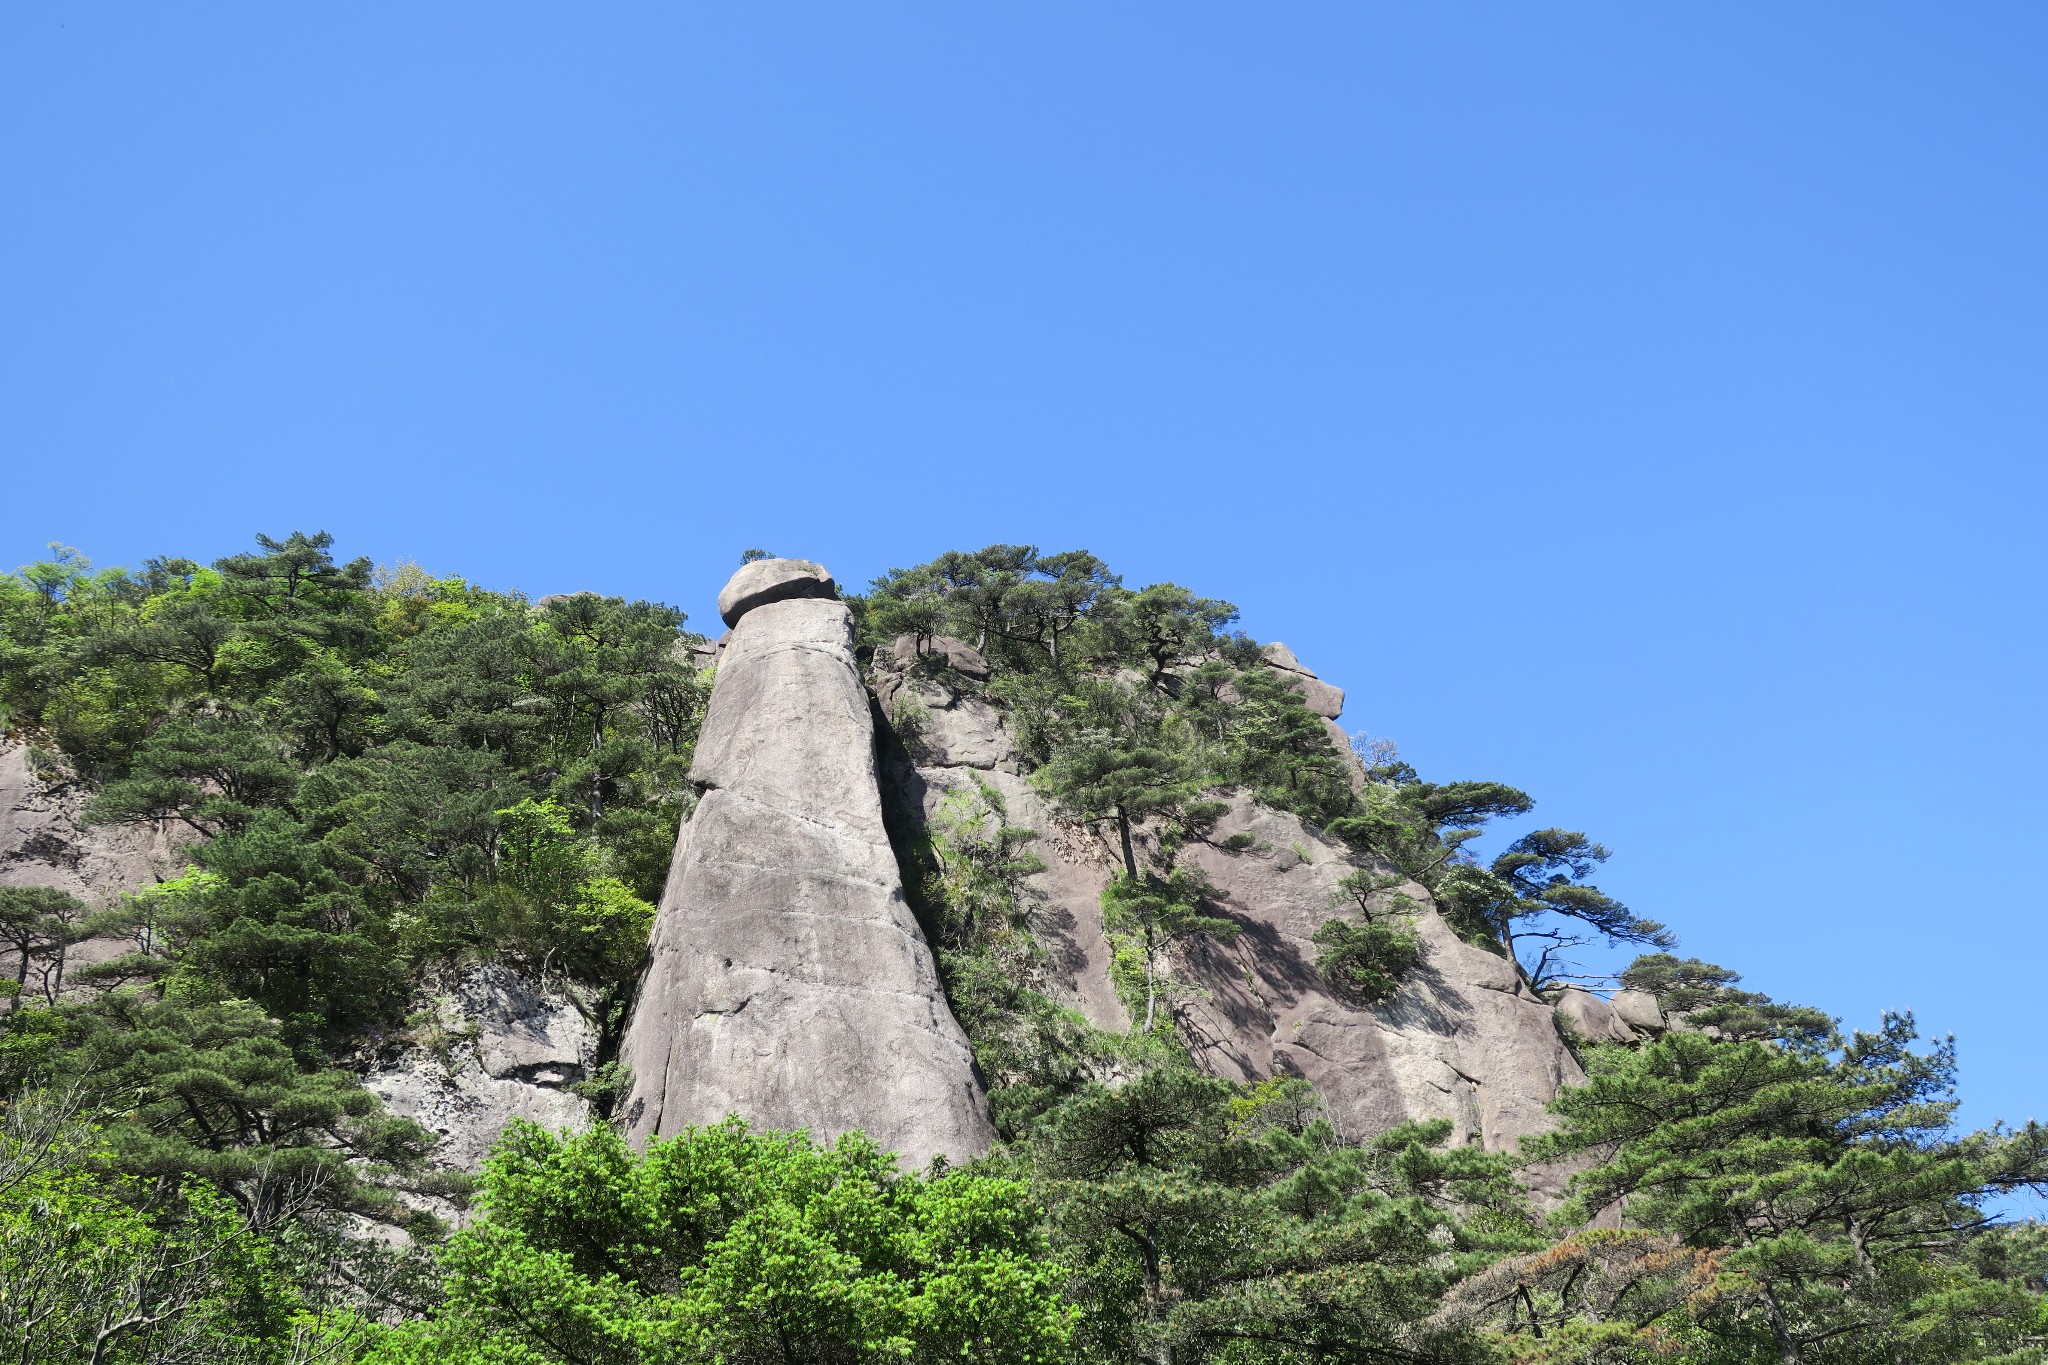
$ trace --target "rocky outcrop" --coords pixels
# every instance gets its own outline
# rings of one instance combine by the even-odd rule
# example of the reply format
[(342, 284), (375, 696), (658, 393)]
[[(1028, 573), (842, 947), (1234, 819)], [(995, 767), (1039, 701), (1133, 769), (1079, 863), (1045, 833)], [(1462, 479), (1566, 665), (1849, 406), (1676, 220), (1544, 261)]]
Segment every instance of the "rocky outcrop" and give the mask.
[[(1297, 1075), (1314, 1083), (1339, 1127), (1356, 1138), (1414, 1119), (1450, 1119), (1455, 1138), (1502, 1151), (1547, 1124), (1545, 1109), (1559, 1086), (1582, 1077), (1545, 1003), (1528, 992), (1507, 960), (1460, 940), (1411, 883), (1423, 960), (1393, 999), (1379, 1006), (1350, 1003), (1333, 994), (1316, 967), (1315, 930), (1337, 914), (1337, 881), (1361, 866), (1351, 850), (1286, 815), (1237, 797), (1206, 842), (1181, 854), (1216, 888), (1212, 909), (1236, 921), (1242, 932), (1230, 945), (1198, 938), (1177, 965), (1187, 989), (1178, 1009), (1182, 1035), (1199, 1066), (1235, 1080)], [(1043, 990), (1105, 1029), (1127, 1030), (1131, 1021), (1111, 985), (1100, 895), (1118, 869), (1115, 852), (1100, 835), (1057, 817), (1025, 779), (1001, 711), (985, 699), (971, 675), (941, 667), (912, 667), (917, 652), (878, 651), (871, 679), (879, 703), (898, 726), (904, 752), (884, 770), (885, 787), (902, 826), (928, 825), (949, 795), (987, 784), (1002, 796), (1009, 822), (1040, 831), (1034, 848), (1047, 867), (1028, 880), (1026, 913), (1049, 958)], [(1296, 676), (1309, 677), (1285, 646), (1269, 646), (1267, 662)], [(1250, 835), (1251, 851), (1226, 852), (1226, 839)], [(921, 655), (927, 666), (948, 656), (928, 647)], [(1349, 755), (1341, 730), (1332, 739)]]
[(1644, 1035), (1624, 1021), (1614, 1002), (1577, 987), (1566, 987), (1554, 1003), (1557, 1014), (1577, 1035), (1588, 1043), (1633, 1042)]
[(184, 870), (176, 842), (166, 830), (153, 826), (87, 827), (81, 815), (89, 793), (54, 770), (46, 777), (32, 765), (27, 744), (0, 738), (0, 885), (51, 887), (71, 893), (98, 909), (122, 893), (131, 893)]
[[(71, 893), (93, 910), (107, 909), (123, 896), (184, 872), (180, 842), (161, 826), (86, 826), (81, 816), (89, 793), (55, 764), (40, 772), (27, 745), (17, 740), (0, 739), (0, 886), (48, 887)], [(49, 979), (71, 994), (71, 976), (79, 967), (112, 960), (136, 946), (128, 938), (102, 937), (69, 946)], [(19, 966), (14, 953), (0, 949), (0, 969), (10, 980)]]
[[(981, 786), (992, 788), (1001, 800), (1006, 823), (1038, 831), (1033, 850), (1046, 866), (1025, 880), (1023, 907), (1035, 938), (1047, 952), (1046, 977), (1032, 984), (1101, 1028), (1123, 1032), (1131, 1022), (1109, 979), (1111, 951), (1102, 920), (1101, 895), (1115, 871), (1097, 838), (1059, 819), (1020, 774), (1017, 750), (1001, 710), (980, 696), (975, 674), (954, 664), (959, 655), (941, 636), (923, 652), (903, 647), (877, 653), (871, 680), (878, 703), (895, 727), (899, 746), (882, 768), (883, 791), (899, 829), (927, 828), (950, 796), (978, 799)], [(920, 657), (946, 666), (926, 671), (913, 667)], [(981, 657), (970, 651), (970, 667)]]
[(907, 634), (896, 637), (889, 649), (890, 660), (900, 668), (910, 668), (921, 658), (928, 658), (938, 665), (972, 681), (986, 681), (991, 673), (990, 665), (979, 651), (959, 640), (941, 635), (919, 637)]
[(994, 1134), (964, 1036), (947, 1008), (928, 947), (909, 909), (881, 812), (870, 705), (856, 669), (849, 614), (822, 568), (799, 561), (763, 560), (745, 566), (720, 596), (721, 611), (732, 624), (689, 777), (703, 794), (679, 838), (651, 944), (650, 963), (621, 1052), (634, 1080), (622, 1117), (636, 1140), (737, 1114), (770, 1127), (808, 1128), (823, 1138), (858, 1127), (917, 1165), (940, 1153), (956, 1159), (985, 1151)]
[(1616, 991), (1609, 1001), (1610, 1010), (1618, 1022), (1640, 1036), (1660, 1032), (1670, 1026), (1655, 995), (1647, 991), (1633, 990)]
[[(1332, 723), (1341, 716), (1344, 704), (1344, 692), (1320, 679), (1302, 664), (1284, 643), (1274, 642), (1263, 647), (1261, 654), (1267, 663), (1284, 674), (1289, 684), (1302, 698), (1311, 711)], [(1340, 739), (1339, 748), (1345, 745)]]
[[(1348, 850), (1287, 815), (1239, 798), (1215, 828), (1211, 843), (1192, 847), (1185, 856), (1217, 890), (1212, 906), (1238, 923), (1242, 932), (1231, 945), (1198, 939), (1184, 966), (1198, 993), (1182, 1008), (1183, 1032), (1200, 1064), (1219, 1075), (1248, 1080), (1279, 1074), (1299, 1075), (1314, 1084), (1339, 1129), (1355, 1137), (1415, 1119), (1448, 1118), (1455, 1140), (1503, 1150), (1548, 1125), (1545, 1108), (1560, 1086), (1582, 1076), (1556, 1030), (1551, 1006), (1527, 992), (1511, 962), (1459, 939), (1429, 906), (1426, 892), (1414, 883), (1402, 888), (1419, 906), (1413, 920), (1423, 955), (1393, 998), (1381, 1006), (1346, 1002), (1333, 992), (1318, 970), (1313, 934), (1345, 903), (1336, 883), (1361, 865)], [(1254, 836), (1250, 852), (1226, 852), (1220, 842), (1240, 833)]]
[(580, 1130), (590, 1122), (591, 1107), (568, 1087), (587, 1078), (597, 1050), (597, 1033), (570, 1000), (503, 966), (489, 965), (469, 969), (446, 992), (430, 994), (417, 1003), (410, 1044), (364, 1076), (365, 1084), (393, 1114), (414, 1120), (443, 1139), (429, 1160), (443, 1168), (474, 1172), (504, 1129), (515, 1119), (527, 1119), (553, 1131)]
[(835, 581), (823, 567), (808, 561), (784, 559), (760, 559), (744, 565), (728, 582), (719, 595), (717, 606), (721, 618), (728, 627), (736, 627), (740, 619), (751, 610), (774, 602), (803, 598), (837, 601), (838, 593)]

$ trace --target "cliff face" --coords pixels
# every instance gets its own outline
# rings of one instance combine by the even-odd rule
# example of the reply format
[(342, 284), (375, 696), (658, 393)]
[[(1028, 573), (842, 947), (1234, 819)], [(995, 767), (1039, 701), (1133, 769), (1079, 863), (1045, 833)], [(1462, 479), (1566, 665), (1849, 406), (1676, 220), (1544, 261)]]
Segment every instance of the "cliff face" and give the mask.
[[(1229, 946), (1196, 939), (1183, 968), (1200, 990), (1183, 1015), (1183, 1033), (1201, 1066), (1240, 1081), (1291, 1073), (1313, 1083), (1341, 1131), (1355, 1138), (1415, 1119), (1450, 1119), (1455, 1142), (1478, 1141), (1497, 1151), (1547, 1126), (1545, 1108), (1560, 1086), (1584, 1078), (1557, 1031), (1551, 1007), (1527, 992), (1508, 960), (1458, 939), (1432, 907), (1415, 916), (1423, 956), (1391, 1000), (1378, 1006), (1350, 1005), (1332, 993), (1317, 970), (1313, 934), (1333, 915), (1339, 879), (1363, 865), (1342, 846), (1319, 835), (1293, 817), (1239, 800), (1215, 828), (1216, 840), (1247, 832), (1258, 840), (1255, 853), (1233, 854), (1202, 844), (1184, 855), (1220, 892), (1216, 907), (1242, 927)], [(1405, 893), (1427, 907), (1427, 892), (1410, 882)]]
[[(1198, 938), (1175, 966), (1193, 996), (1180, 1008), (1180, 1033), (1200, 1067), (1239, 1081), (1293, 1074), (1313, 1083), (1341, 1131), (1358, 1138), (1413, 1119), (1449, 1119), (1456, 1139), (1503, 1150), (1546, 1125), (1545, 1108), (1560, 1086), (1583, 1078), (1556, 1025), (1554, 1008), (1526, 992), (1507, 960), (1457, 939), (1417, 884), (1403, 889), (1424, 908), (1415, 920), (1424, 956), (1393, 999), (1378, 1007), (1349, 1004), (1332, 993), (1317, 970), (1313, 933), (1333, 915), (1338, 880), (1368, 863), (1295, 819), (1238, 797), (1205, 843), (1181, 852), (1218, 893), (1210, 909), (1235, 921), (1242, 932), (1231, 945)], [(871, 680), (884, 710), (900, 719), (905, 760), (885, 773), (898, 820), (908, 828), (930, 819), (949, 792), (984, 781), (1004, 794), (1009, 821), (1041, 832), (1033, 848), (1048, 866), (1031, 879), (1033, 928), (1052, 958), (1047, 992), (1105, 1028), (1126, 1029), (1130, 1021), (1112, 986), (1100, 895), (1119, 867), (1108, 843), (1056, 817), (1025, 781), (1001, 711), (978, 696), (979, 657), (954, 640), (926, 641), (927, 669), (914, 668), (917, 652), (908, 639), (876, 655)], [(1336, 732), (1344, 694), (1316, 678), (1282, 646), (1268, 646), (1267, 656)], [(1234, 833), (1254, 836), (1253, 852), (1229, 853), (1218, 846)], [(1598, 1012), (1604, 1037), (1606, 1004), (1589, 996), (1571, 1002), (1576, 1013)]]
[(597, 1051), (597, 1032), (567, 998), (502, 965), (482, 965), (466, 970), (446, 991), (423, 993), (414, 1015), (413, 1044), (368, 1073), (363, 1081), (391, 1113), (416, 1121), (443, 1140), (430, 1158), (436, 1165), (460, 1171), (477, 1171), (492, 1144), (515, 1118), (529, 1120), (551, 1130), (582, 1129), (590, 1120), (590, 1105), (566, 1087), (587, 1078)]
[(620, 1053), (634, 1080), (622, 1117), (636, 1140), (718, 1120), (731, 1111), (773, 1128), (807, 1127), (823, 1138), (859, 1127), (913, 1164), (985, 1151), (994, 1134), (964, 1036), (946, 1006), (930, 952), (906, 903), (898, 866), (883, 823), (868, 697), (856, 669), (849, 614), (824, 571), (800, 561), (765, 560), (744, 567), (720, 598), (731, 626), (690, 775), (703, 796), (681, 834), (656, 923), (648, 970)]
[[(0, 738), (0, 886), (47, 887), (73, 894), (94, 911), (111, 907), (121, 895), (138, 891), (185, 869), (177, 842), (163, 829), (151, 827), (86, 827), (81, 812), (90, 793), (76, 783), (40, 774), (32, 764), (26, 744)], [(72, 945), (52, 968), (47, 985), (70, 981), (67, 973), (80, 966), (110, 960), (135, 946), (128, 940), (101, 937)], [(11, 979), (19, 964), (14, 952), (0, 948), (0, 971)], [(30, 991), (37, 989), (36, 975), (31, 973)]]
[(121, 894), (133, 892), (184, 869), (174, 841), (166, 831), (143, 826), (86, 827), (80, 817), (89, 793), (76, 784), (41, 777), (30, 763), (28, 746), (16, 741), (0, 739), (0, 885), (49, 887), (68, 892), (98, 909)]
[[(677, 843), (642, 989), (620, 1053), (634, 1080), (620, 1117), (639, 1140), (739, 1113), (767, 1127), (807, 1127), (825, 1138), (858, 1126), (912, 1162), (982, 1153), (995, 1136), (967, 1043), (949, 1010), (883, 820), (917, 834), (951, 792), (984, 784), (1001, 793), (1010, 823), (1034, 828), (1044, 868), (1029, 879), (1026, 911), (1048, 959), (1038, 987), (1103, 1030), (1126, 1031), (1132, 1022), (1112, 983), (1101, 897), (1119, 862), (1105, 838), (1058, 815), (1027, 780), (1004, 712), (983, 695), (990, 668), (972, 648), (944, 637), (880, 650), (863, 680), (846, 609), (824, 571), (799, 561), (767, 560), (743, 568), (720, 598), (731, 635), (701, 660), (719, 669), (691, 775), (703, 796)], [(1591, 1039), (1628, 1039), (1662, 1025), (1653, 1002), (1568, 992), (1555, 1009), (1530, 995), (1506, 960), (1459, 940), (1411, 883), (1424, 959), (1391, 1001), (1372, 1007), (1338, 997), (1319, 975), (1313, 933), (1333, 915), (1338, 880), (1363, 864), (1355, 853), (1288, 816), (1237, 797), (1209, 838), (1180, 854), (1216, 891), (1209, 911), (1237, 922), (1235, 942), (1194, 939), (1177, 958), (1179, 1033), (1199, 1066), (1235, 1080), (1294, 1074), (1316, 1085), (1340, 1129), (1356, 1138), (1414, 1118), (1450, 1119), (1457, 1139), (1500, 1149), (1541, 1128), (1556, 1088), (1581, 1078), (1558, 1022)], [(421, 1004), (435, 1022), (365, 1078), (390, 1107), (444, 1133), (443, 1163), (472, 1168), (511, 1117), (578, 1127), (589, 1108), (567, 1089), (594, 1065), (595, 1035), (569, 1003), (498, 967), (477, 969)], [(184, 867), (167, 831), (83, 827), (84, 790), (38, 775), (21, 743), (0, 743), (0, 885), (53, 885), (98, 907)], [(1340, 739), (1343, 696), (1278, 645), (1265, 654)], [(877, 761), (877, 714), (894, 719), (886, 764)], [(112, 955), (124, 944), (82, 944), (73, 961)], [(1221, 847), (1235, 834), (1252, 835), (1248, 852)]]

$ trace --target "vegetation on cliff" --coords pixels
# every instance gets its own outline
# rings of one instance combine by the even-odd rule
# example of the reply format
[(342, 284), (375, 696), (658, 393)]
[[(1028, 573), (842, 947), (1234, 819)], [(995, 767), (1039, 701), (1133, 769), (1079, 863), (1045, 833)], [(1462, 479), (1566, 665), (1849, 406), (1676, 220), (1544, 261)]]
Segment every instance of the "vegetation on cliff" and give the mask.
[[(1036, 952), (1017, 892), (1039, 857), (990, 785), (950, 796), (908, 856), (950, 1000), (974, 1044), (1006, 1144), (970, 1166), (907, 1173), (856, 1135), (827, 1147), (729, 1122), (631, 1151), (604, 1123), (572, 1136), (516, 1126), (497, 1147), (459, 1230), (418, 1211), (461, 1204), (471, 1181), (428, 1165), (434, 1136), (381, 1110), (359, 1073), (400, 1041), (420, 987), (469, 961), (501, 961), (565, 990), (615, 1045), (689, 789), (684, 777), (710, 684), (680, 611), (586, 594), (534, 602), (417, 570), (335, 562), (328, 536), (294, 535), (208, 566), (172, 559), (98, 572), (72, 551), (0, 579), (0, 708), (47, 778), (91, 791), (90, 819), (181, 830), (190, 870), (113, 906), (41, 889), (0, 888), (7, 1002), (0, 1026), (0, 1354), (23, 1361), (1129, 1361), (1255, 1365), (1317, 1362), (2048, 1361), (2048, 1231), (1988, 1214), (1998, 1196), (2048, 1183), (2043, 1130), (1954, 1131), (1952, 1046), (1916, 1051), (1909, 1019), (1845, 1036), (1827, 1016), (1738, 989), (1731, 971), (1669, 952), (1674, 937), (1589, 884), (1606, 851), (1578, 831), (1538, 829), (1483, 863), (1467, 847), (1489, 819), (1528, 811), (1527, 795), (1494, 782), (1429, 783), (1384, 749), (1349, 755), (1289, 676), (1232, 626), (1235, 608), (1169, 583), (1130, 590), (1094, 556), (1001, 545), (890, 573), (851, 601), (866, 647), (954, 638), (978, 650), (1037, 787), (1073, 820), (1095, 826), (1118, 870), (1104, 901), (1132, 1033), (1094, 1030), (1033, 986)], [(1213, 836), (1225, 788), (1302, 817), (1361, 855), (1317, 944), (1330, 986), (1368, 1004), (1392, 998), (1417, 960), (1415, 885), (1462, 935), (1515, 961), (1527, 987), (1549, 989), (1585, 941), (1649, 947), (1623, 977), (1684, 1025), (1626, 1044), (1578, 1043), (1589, 1081), (1558, 1098), (1556, 1129), (1523, 1153), (1577, 1171), (1562, 1209), (1532, 1202), (1514, 1157), (1449, 1143), (1448, 1123), (1342, 1134), (1299, 1080), (1237, 1085), (1197, 1073), (1176, 1042), (1179, 950), (1232, 932), (1184, 852)], [(81, 968), (67, 955), (88, 937), (128, 945)], [(586, 1087), (602, 1109), (616, 1075)]]

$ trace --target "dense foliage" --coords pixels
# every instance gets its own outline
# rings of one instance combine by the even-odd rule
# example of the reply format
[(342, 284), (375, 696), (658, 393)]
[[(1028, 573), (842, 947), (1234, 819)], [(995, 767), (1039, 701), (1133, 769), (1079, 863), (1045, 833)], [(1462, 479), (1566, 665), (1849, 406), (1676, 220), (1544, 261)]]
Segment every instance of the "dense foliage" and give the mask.
[[(990, 666), (975, 690), (1007, 713), (1032, 784), (1120, 867), (1103, 900), (1130, 1032), (1096, 1029), (1046, 993), (1026, 888), (1043, 864), (995, 785), (959, 789), (898, 850), (1006, 1142), (983, 1162), (907, 1173), (857, 1134), (827, 1146), (731, 1121), (632, 1150), (604, 1122), (576, 1135), (515, 1126), (472, 1182), (429, 1165), (433, 1136), (384, 1112), (357, 1077), (377, 1051), (435, 1041), (417, 1004), (471, 964), (502, 962), (569, 995), (610, 1054), (629, 1006), (674, 834), (692, 799), (684, 775), (710, 686), (677, 610), (587, 594), (531, 601), (418, 570), (336, 562), (328, 536), (295, 534), (206, 566), (171, 558), (99, 573), (71, 550), (0, 580), (0, 719), (46, 781), (88, 793), (91, 821), (167, 831), (187, 860), (182, 874), (107, 906), (43, 888), (0, 888), (0, 1357), (28, 1362), (1123, 1362), (1306, 1365), (1310, 1362), (2048, 1362), (2048, 1229), (1994, 1218), (1998, 1198), (2048, 1182), (2048, 1137), (2038, 1128), (1956, 1133), (1951, 1045), (1916, 1051), (1908, 1019), (1844, 1037), (1830, 1017), (1749, 991), (1588, 881), (1607, 851), (1579, 831), (1535, 829), (1483, 862), (1468, 847), (1490, 819), (1527, 814), (1531, 798), (1497, 782), (1427, 783), (1384, 745), (1352, 754), (1220, 602), (1170, 583), (1130, 589), (1095, 556), (999, 545), (892, 572), (849, 600), (865, 650), (971, 645)], [(1300, 1081), (1237, 1085), (1197, 1073), (1179, 1042), (1183, 949), (1238, 932), (1184, 853), (1197, 842), (1244, 854), (1257, 840), (1216, 834), (1233, 801), (1290, 811), (1355, 854), (1315, 945), (1331, 992), (1363, 1008), (1387, 1004), (1423, 959), (1417, 921), (1434, 913), (1545, 992), (1584, 970), (1573, 954), (1590, 943), (1649, 948), (1620, 978), (1682, 1025), (1631, 1045), (1573, 1043), (1589, 1081), (1559, 1097), (1557, 1129), (1522, 1154), (1569, 1187), (1563, 1203), (1529, 1194), (1518, 1157), (1450, 1144), (1448, 1123), (1341, 1136)], [(622, 1078), (608, 1065), (582, 1088), (602, 1113)]]

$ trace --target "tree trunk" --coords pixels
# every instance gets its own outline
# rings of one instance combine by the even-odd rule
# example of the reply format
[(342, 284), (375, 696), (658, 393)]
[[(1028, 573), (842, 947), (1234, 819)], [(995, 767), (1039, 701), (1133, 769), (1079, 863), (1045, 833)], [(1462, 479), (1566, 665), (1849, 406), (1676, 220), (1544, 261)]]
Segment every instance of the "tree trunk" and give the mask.
[(1778, 1298), (1768, 1280), (1760, 1280), (1767, 1309), (1767, 1315), (1777, 1349), (1780, 1365), (1803, 1365), (1802, 1357), (1791, 1333), (1788, 1321)]
[(1164, 1315), (1162, 1278), (1158, 1248), (1153, 1239), (1142, 1234), (1131, 1233), (1140, 1250), (1143, 1269), (1145, 1319), (1152, 1339), (1148, 1344), (1152, 1351), (1151, 1359), (1158, 1365), (1174, 1365), (1174, 1355), (1171, 1345), (1160, 1338)]
[(1118, 806), (1115, 813), (1121, 844), (1121, 850), (1127, 874), (1132, 881), (1136, 881), (1139, 875), (1135, 860), (1130, 820), (1123, 807)]
[(1152, 936), (1148, 929), (1146, 936), (1145, 955), (1147, 994), (1147, 1008), (1144, 1025), (1144, 1032), (1149, 1035), (1153, 1028), (1155, 1018), (1156, 992), (1155, 956)]

